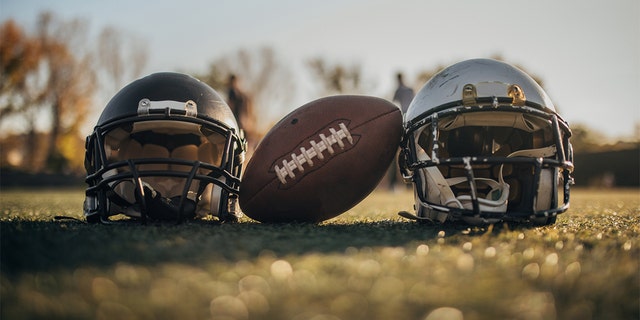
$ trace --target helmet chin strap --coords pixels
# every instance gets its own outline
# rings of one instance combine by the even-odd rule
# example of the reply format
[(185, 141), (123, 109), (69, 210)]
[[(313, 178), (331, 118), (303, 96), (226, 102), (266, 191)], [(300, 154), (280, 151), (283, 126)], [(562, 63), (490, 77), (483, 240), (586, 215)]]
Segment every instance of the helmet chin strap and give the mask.
[[(473, 210), (474, 201), (472, 195), (464, 195), (456, 196), (450, 187), (465, 182), (472, 184), (481, 183), (491, 187), (485, 198), (477, 198), (477, 203), (481, 212), (491, 212), (506, 213), (507, 209), (510, 187), (503, 179), (503, 165), (501, 165), (497, 181), (486, 178), (473, 178), (472, 182), (470, 177), (465, 176), (449, 178), (445, 178), (436, 166), (431, 166), (418, 170), (423, 184), (421, 190), (427, 190), (427, 200), (432, 203), (439, 203), (446, 207)], [(419, 211), (417, 217), (407, 212), (399, 212), (401, 216), (411, 219), (420, 220), (436, 220), (443, 223), (447, 218), (446, 212), (434, 210), (429, 206), (423, 208), (421, 203), (419, 208), (415, 208)], [(516, 151), (506, 157), (524, 157), (543, 158), (555, 155), (557, 148), (553, 145), (548, 147), (533, 149), (527, 149)], [(539, 196), (536, 205), (537, 210), (546, 209), (549, 205), (551, 195), (546, 192), (538, 192)], [(542, 172), (540, 184), (541, 188), (551, 182), (549, 178), (550, 173)], [(429, 156), (425, 153), (419, 153), (420, 161), (430, 160)]]
[[(426, 179), (427, 185), (438, 186), (435, 188), (428, 188), (427, 199), (431, 202), (439, 203), (447, 207), (463, 209), (473, 210), (474, 201), (472, 195), (464, 195), (456, 196), (450, 187), (452, 186), (469, 181), (469, 177), (457, 177), (446, 179), (436, 166), (425, 168), (424, 172), (419, 173)], [(487, 194), (486, 198), (477, 198), (477, 203), (481, 212), (506, 212), (510, 186), (503, 180), (501, 169), (498, 182), (487, 178), (475, 178), (469, 183), (482, 183), (491, 187), (491, 191)], [(426, 214), (430, 216), (429, 218), (444, 222), (447, 218), (447, 214), (442, 214), (436, 210), (426, 210)]]
[[(158, 192), (152, 189), (149, 185), (145, 184), (143, 187), (144, 191), (143, 195), (146, 206), (146, 216), (152, 220), (165, 221), (179, 221), (193, 218), (196, 213), (196, 202), (187, 198), (184, 199), (180, 196), (171, 197), (171, 198), (164, 197)], [(140, 203), (143, 201), (137, 201)]]

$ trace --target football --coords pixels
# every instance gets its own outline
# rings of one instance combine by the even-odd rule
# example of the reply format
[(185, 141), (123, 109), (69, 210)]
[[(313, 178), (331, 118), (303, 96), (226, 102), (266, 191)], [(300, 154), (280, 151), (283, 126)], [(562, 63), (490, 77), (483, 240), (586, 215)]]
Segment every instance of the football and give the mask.
[(368, 96), (342, 95), (322, 98), (303, 105), (280, 120), (262, 139), (248, 163), (242, 179), (239, 196), (240, 207), (248, 217), (261, 222), (320, 222), (334, 217), (352, 208), (373, 191), (385, 174), (397, 152), (403, 131), (401, 111), (397, 106), (386, 100)]

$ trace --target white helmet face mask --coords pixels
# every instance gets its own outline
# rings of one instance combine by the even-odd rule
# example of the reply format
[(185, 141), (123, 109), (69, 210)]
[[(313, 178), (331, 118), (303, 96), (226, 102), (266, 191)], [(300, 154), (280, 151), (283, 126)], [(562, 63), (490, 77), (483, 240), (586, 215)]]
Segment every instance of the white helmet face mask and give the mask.
[[(471, 224), (484, 224), (505, 221), (528, 222), (541, 225), (555, 222), (556, 215), (567, 210), (569, 203), (569, 187), (572, 182), (572, 150), (569, 142), (570, 132), (567, 123), (558, 116), (549, 98), (535, 81), (519, 69), (505, 63), (487, 59), (475, 59), (454, 64), (434, 76), (416, 95), (405, 116), (405, 133), (399, 163), (405, 179), (414, 184), (416, 214), (402, 213), (407, 217), (425, 221), (461, 221)], [(562, 185), (563, 195), (560, 203), (557, 185)]]
[(158, 73), (138, 80), (125, 87), (107, 104), (93, 133), (88, 137), (85, 164), (87, 171), (87, 187), (84, 211), (88, 222), (108, 222), (112, 216), (121, 214), (140, 220), (162, 220), (177, 221), (211, 215), (224, 221), (237, 219), (236, 204), (245, 146), (230, 108), (212, 88), (189, 76), (173, 73)]

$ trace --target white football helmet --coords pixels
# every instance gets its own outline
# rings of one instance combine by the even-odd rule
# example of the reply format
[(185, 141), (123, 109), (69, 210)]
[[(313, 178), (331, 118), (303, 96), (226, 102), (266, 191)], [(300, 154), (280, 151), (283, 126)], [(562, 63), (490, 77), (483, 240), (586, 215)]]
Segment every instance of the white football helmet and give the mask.
[(92, 134), (87, 137), (85, 163), (87, 184), (84, 213), (88, 222), (109, 222), (111, 216), (121, 214), (141, 220), (168, 220), (175, 221), (212, 215), (223, 221), (235, 220), (239, 214), (236, 203), (246, 144), (230, 109), (221, 97), (209, 86), (190, 76), (177, 73), (156, 73), (135, 81), (121, 89), (105, 107)]
[[(541, 225), (554, 223), (558, 214), (569, 208), (569, 188), (572, 181), (572, 148), (569, 141), (571, 133), (567, 123), (558, 115), (552, 102), (540, 86), (528, 75), (512, 65), (489, 59), (475, 59), (457, 63), (444, 69), (428, 81), (413, 100), (405, 116), (405, 130), (399, 164), (406, 180), (414, 184), (416, 214), (401, 212), (402, 216), (424, 221), (461, 221), (471, 224), (488, 224), (503, 221), (515, 221)], [(558, 202), (558, 184), (563, 186), (562, 204)]]

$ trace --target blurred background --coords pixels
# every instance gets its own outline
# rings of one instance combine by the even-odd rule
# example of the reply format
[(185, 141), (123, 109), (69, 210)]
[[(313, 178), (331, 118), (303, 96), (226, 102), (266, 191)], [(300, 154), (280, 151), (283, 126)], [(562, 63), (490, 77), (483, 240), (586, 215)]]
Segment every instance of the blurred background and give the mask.
[(157, 71), (186, 72), (208, 83), (227, 98), (229, 75), (237, 75), (239, 90), (250, 100), (254, 125), (247, 129), (256, 143), (278, 119), (304, 103), (329, 94), (368, 94), (392, 100), (396, 89), (396, 74), (403, 73), (405, 84), (417, 91), (435, 72), (457, 61), (480, 57), (495, 58), (517, 65), (538, 80), (553, 100), (561, 116), (568, 121), (573, 131), (577, 185), (595, 187), (640, 187), (640, 3), (636, 0), (589, 1), (579, 0), (506, 1), (332, 0), (317, 2), (282, 0), (260, 1), (207, 1), (201, 0), (159, 1), (115, 0), (107, 2), (75, 0), (0, 0), (0, 183), (1, 187), (82, 185), (85, 140), (109, 99), (128, 82)]

